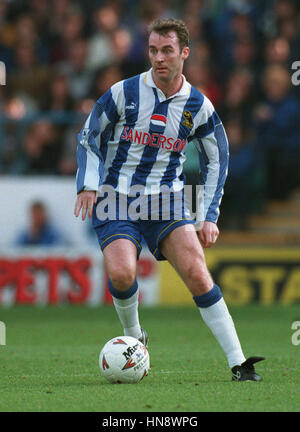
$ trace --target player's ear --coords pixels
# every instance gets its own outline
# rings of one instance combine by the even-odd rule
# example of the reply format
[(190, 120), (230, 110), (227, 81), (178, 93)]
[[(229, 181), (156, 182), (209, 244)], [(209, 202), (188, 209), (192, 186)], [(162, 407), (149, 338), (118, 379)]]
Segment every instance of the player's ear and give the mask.
[(182, 51), (182, 56), (183, 60), (186, 60), (188, 58), (190, 51), (189, 47), (184, 47)]

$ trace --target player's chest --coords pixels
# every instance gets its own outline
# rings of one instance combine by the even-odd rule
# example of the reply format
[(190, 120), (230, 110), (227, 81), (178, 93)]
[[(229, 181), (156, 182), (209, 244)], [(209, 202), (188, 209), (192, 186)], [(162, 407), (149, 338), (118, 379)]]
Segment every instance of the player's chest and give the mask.
[(136, 109), (126, 109), (122, 121), (123, 127), (127, 126), (136, 130), (150, 133), (163, 134), (167, 136), (177, 137), (182, 139), (186, 139), (194, 132), (194, 115), (192, 111), (186, 108), (184, 104), (176, 104), (168, 102), (151, 104), (149, 100), (145, 100), (142, 106), (136, 107)]

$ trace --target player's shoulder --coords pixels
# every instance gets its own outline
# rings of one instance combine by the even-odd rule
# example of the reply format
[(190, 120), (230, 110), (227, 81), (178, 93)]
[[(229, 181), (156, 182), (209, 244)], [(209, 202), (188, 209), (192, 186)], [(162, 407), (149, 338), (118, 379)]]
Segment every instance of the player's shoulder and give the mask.
[(191, 95), (190, 97), (194, 98), (195, 102), (198, 103), (199, 108), (197, 113), (194, 118), (194, 128), (195, 132), (200, 126), (201, 131), (204, 127), (205, 131), (209, 125), (209, 128), (211, 124), (220, 123), (221, 121), (217, 113), (216, 112), (213, 104), (207, 96), (198, 89), (191, 85)]
[(138, 84), (143, 77), (144, 77), (145, 73), (141, 73), (124, 79), (114, 84), (111, 88), (112, 89), (119, 90), (123, 90), (124, 88), (129, 86), (130, 87)]
[(97, 104), (102, 105), (109, 104), (113, 101), (117, 101), (122, 93), (123, 83), (124, 79), (115, 83), (110, 87), (106, 90), (106, 92), (99, 97), (96, 103)]
[(97, 101), (99, 105), (109, 106), (114, 105), (120, 116), (124, 108), (126, 101), (130, 95), (131, 98), (139, 94), (139, 85), (142, 74), (139, 74), (134, 76), (121, 80), (115, 83), (107, 90), (105, 94), (100, 97)]
[(107, 102), (109, 103), (114, 102), (119, 105), (123, 103), (124, 101), (124, 93), (128, 87), (132, 87), (133, 84), (136, 80), (138, 76), (139, 75), (136, 76), (121, 80), (115, 83), (99, 98), (97, 102), (100, 103)]
[(110, 90), (112, 95), (117, 95), (121, 93), (122, 94), (128, 90), (132, 90), (136, 87), (138, 87), (143, 74), (139, 74), (134, 76), (126, 78), (117, 82), (111, 86)]
[(123, 83), (129, 84), (133, 83), (138, 82), (145, 77), (146, 73), (147, 72), (143, 72), (143, 73), (138, 74), (131, 77), (127, 78), (123, 80)]
[(105, 94), (109, 94), (113, 96), (123, 92), (124, 90), (124, 86), (130, 85), (131, 84), (138, 80), (140, 75), (136, 75), (136, 76), (131, 77), (120, 80), (115, 83), (107, 90)]
[(191, 96), (201, 104), (200, 108), (201, 110), (205, 110), (211, 112), (213, 112), (215, 109), (212, 103), (208, 97), (197, 88), (190, 84), (191, 86)]

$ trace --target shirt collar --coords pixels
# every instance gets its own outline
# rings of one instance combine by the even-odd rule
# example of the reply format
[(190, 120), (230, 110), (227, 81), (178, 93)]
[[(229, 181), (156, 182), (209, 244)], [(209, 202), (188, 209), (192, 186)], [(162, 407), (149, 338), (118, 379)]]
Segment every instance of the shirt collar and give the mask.
[[(170, 97), (171, 98), (175, 97), (176, 96), (185, 96), (190, 94), (191, 88), (190, 84), (187, 81), (184, 75), (182, 73), (183, 83), (181, 89), (175, 94)], [(152, 68), (146, 72), (145, 75), (144, 81), (147, 86), (154, 88), (159, 89), (154, 82), (152, 75)]]

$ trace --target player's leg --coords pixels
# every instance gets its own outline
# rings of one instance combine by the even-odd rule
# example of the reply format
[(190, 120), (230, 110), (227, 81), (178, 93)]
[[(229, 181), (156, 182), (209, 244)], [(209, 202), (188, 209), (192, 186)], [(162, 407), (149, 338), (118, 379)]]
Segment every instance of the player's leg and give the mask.
[(110, 279), (110, 281), (116, 290), (123, 292), (128, 291), (135, 281), (137, 264), (137, 250), (135, 245), (129, 240), (122, 237), (111, 242), (103, 249), (104, 263)]
[(200, 311), (202, 318), (211, 330), (221, 346), (227, 358), (230, 368), (237, 365), (241, 365), (245, 360), (232, 318), (228, 310), (219, 287), (215, 284), (208, 270), (202, 247), (195, 232), (189, 224), (187, 230), (185, 225), (176, 228), (165, 237), (160, 243), (159, 247), (161, 252), (172, 265), (183, 280), (192, 294), (194, 300)]
[[(138, 338), (145, 344), (145, 333), (141, 328), (139, 323), (138, 306), (138, 286), (136, 278), (136, 272), (137, 260), (142, 248), (141, 243), (142, 237), (138, 227), (137, 223), (122, 218), (121, 215), (116, 213), (116, 208), (120, 209), (121, 202), (126, 205), (128, 198), (113, 191), (108, 191), (108, 195), (105, 199), (104, 195), (98, 198), (97, 204), (94, 208), (93, 215), (93, 226), (97, 235), (100, 247), (103, 253), (105, 266), (109, 276), (108, 285), (113, 298), (114, 305), (124, 330), (124, 334)], [(107, 215), (104, 211), (105, 206), (112, 207), (109, 215), (110, 219), (107, 222)], [(104, 200), (106, 203), (100, 212), (98, 206)]]
[(112, 296), (114, 305), (124, 330), (124, 334), (138, 338), (142, 338), (142, 332), (139, 321), (138, 308), (138, 285), (136, 279), (137, 256), (138, 252), (136, 246), (132, 241), (124, 238), (119, 238), (108, 244), (103, 250), (104, 261), (107, 272), (109, 276), (109, 289)]

